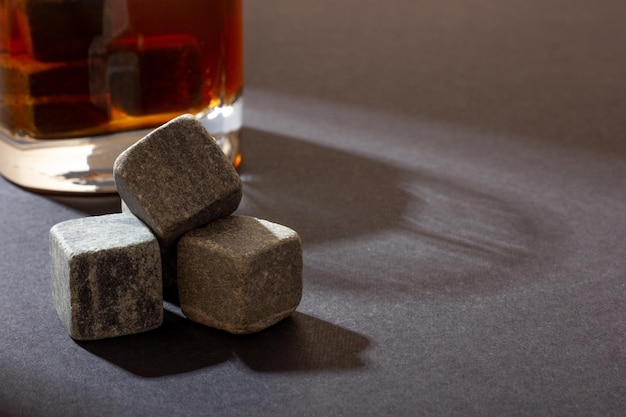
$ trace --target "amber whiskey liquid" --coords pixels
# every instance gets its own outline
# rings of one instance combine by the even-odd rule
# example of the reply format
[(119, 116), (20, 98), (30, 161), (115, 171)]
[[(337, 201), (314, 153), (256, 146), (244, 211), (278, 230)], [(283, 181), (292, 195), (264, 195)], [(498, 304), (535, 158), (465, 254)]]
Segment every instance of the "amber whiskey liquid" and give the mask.
[[(94, 142), (109, 135), (151, 128), (184, 113), (191, 113), (207, 120), (209, 131), (215, 135), (229, 134), (238, 129), (238, 122), (225, 122), (223, 127), (210, 121), (230, 115), (240, 98), (243, 84), (242, 0), (0, 0), (0, 129), (5, 138), (10, 136), (19, 142), (19, 146), (61, 139), (88, 138)], [(6, 163), (0, 154), (0, 169), (4, 175), (18, 183), (3, 167)]]

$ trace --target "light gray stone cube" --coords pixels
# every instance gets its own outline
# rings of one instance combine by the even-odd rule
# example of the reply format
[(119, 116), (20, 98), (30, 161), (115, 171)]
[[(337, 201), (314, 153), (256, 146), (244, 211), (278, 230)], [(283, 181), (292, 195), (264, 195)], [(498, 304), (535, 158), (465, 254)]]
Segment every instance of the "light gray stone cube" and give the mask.
[(229, 215), (237, 209), (242, 197), (242, 185), (238, 174), (221, 149), (211, 137), (202, 124), (191, 115), (182, 115), (156, 129), (121, 153), (114, 163), (114, 175), (117, 191), (131, 212), (147, 224), (164, 246), (174, 243), (183, 233), (205, 225), (214, 220)]
[(183, 235), (178, 242), (178, 280), (179, 298), (182, 311), (190, 320), (235, 334), (244, 334), (260, 331), (287, 317), (297, 308), (302, 296), (302, 246), (300, 236), (288, 227), (251, 217), (233, 215), (216, 221), (203, 228), (196, 229)]
[(163, 306), (160, 249), (156, 238), (145, 224), (133, 216), (120, 213), (69, 220), (53, 226), (50, 231), (50, 251), (52, 282), (52, 292), (56, 310), (63, 324), (72, 338), (79, 340), (92, 340), (114, 337), (146, 331), (159, 327), (163, 319)]

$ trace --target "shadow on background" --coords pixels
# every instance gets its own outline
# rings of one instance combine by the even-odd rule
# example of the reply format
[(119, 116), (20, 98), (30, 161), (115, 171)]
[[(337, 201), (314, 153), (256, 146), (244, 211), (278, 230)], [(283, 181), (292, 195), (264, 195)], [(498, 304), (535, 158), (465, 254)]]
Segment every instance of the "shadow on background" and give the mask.
[(233, 335), (194, 323), (176, 314), (166, 310), (163, 325), (157, 329), (146, 333), (96, 341), (76, 342), (82, 348), (134, 374), (144, 377), (158, 377), (189, 372), (206, 368), (231, 360), (236, 356), (252, 370), (260, 372), (310, 372), (342, 369), (346, 370), (360, 368), (365, 365), (359, 356), (369, 343), (366, 337), (316, 318), (297, 312), (290, 317), (263, 331), (254, 334), (242, 336)]
[(268, 132), (246, 128), (243, 136), (245, 141), (243, 147), (244, 158), (240, 171), (244, 188), (243, 199), (237, 213), (262, 218), (280, 223), (295, 229), (306, 243), (317, 243), (341, 239), (364, 234), (374, 233), (378, 230), (394, 228), (400, 223), (407, 205), (412, 197), (400, 187), (410, 173), (399, 168), (355, 154)]
[[(245, 129), (244, 163), (240, 171), (244, 184), (244, 196), (239, 212), (284, 224), (298, 231), (302, 237), (307, 257), (307, 281), (339, 290), (369, 292), (373, 288), (392, 288), (396, 291), (422, 293), (426, 290), (446, 294), (488, 293), (512, 285), (512, 269), (526, 264), (541, 255), (541, 248), (551, 244), (551, 240), (543, 231), (546, 227), (539, 223), (549, 214), (533, 215), (531, 208), (518, 201), (509, 201), (487, 189), (479, 188), (466, 178), (452, 177), (415, 168), (408, 170), (352, 153), (265, 131)], [(558, 235), (551, 229), (551, 238)]]

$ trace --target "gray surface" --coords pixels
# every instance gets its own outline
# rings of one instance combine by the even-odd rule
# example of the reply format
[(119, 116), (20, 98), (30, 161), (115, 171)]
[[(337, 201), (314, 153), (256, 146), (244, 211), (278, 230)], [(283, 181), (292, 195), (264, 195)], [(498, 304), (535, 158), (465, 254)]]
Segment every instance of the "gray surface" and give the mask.
[(6, 416), (267, 415), (336, 416), (497, 415), (619, 416), (626, 408), (626, 214), (626, 56), (624, 50), (626, 4), (622, 1), (382, 1), (360, 0), (300, 2), (270, 0), (246, 3), (247, 79), (243, 166), (244, 196), (239, 212), (284, 224), (300, 232), (304, 246), (304, 295), (296, 316), (257, 336), (233, 337), (187, 322), (169, 304), (161, 330), (113, 341), (74, 344), (67, 336), (54, 312), (50, 294), (46, 235), (52, 224), (117, 205), (32, 195), (0, 180), (0, 271), (3, 287), (0, 297), (0, 375), (0, 408)]

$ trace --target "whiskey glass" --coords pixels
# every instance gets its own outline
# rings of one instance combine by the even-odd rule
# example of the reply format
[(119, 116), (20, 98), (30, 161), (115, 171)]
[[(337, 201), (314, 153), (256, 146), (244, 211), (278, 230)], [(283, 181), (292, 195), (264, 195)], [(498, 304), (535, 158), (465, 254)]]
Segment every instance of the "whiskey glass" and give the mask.
[(193, 114), (201, 121), (234, 165), (239, 165), (243, 101), (243, 57), (242, 0), (0, 0), (0, 173), (9, 180), (25, 188), (51, 193), (115, 193), (112, 171), (113, 162), (122, 151), (156, 127), (183, 113)]

